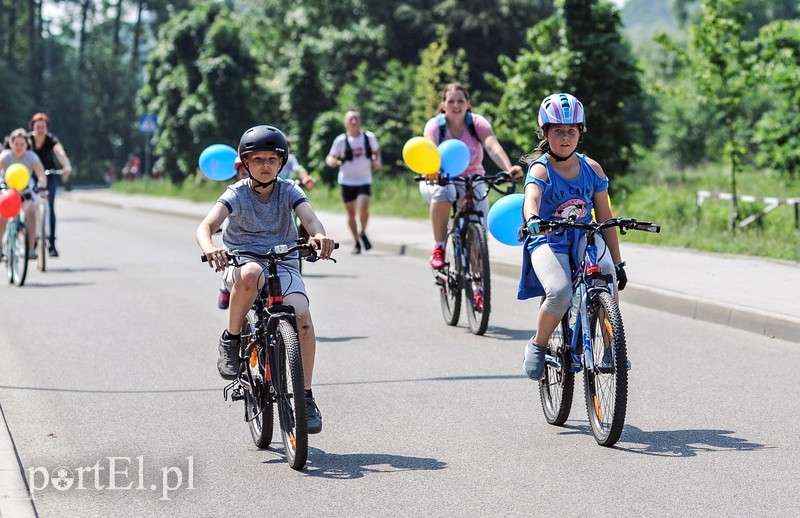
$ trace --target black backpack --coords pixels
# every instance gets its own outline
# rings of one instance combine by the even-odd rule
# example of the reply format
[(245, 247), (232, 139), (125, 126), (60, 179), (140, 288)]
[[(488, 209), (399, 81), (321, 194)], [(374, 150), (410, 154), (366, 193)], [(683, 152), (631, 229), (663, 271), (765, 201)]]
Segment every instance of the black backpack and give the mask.
[[(349, 139), (347, 133), (345, 133), (345, 139), (344, 137), (345, 147), (345, 154), (342, 163), (353, 159), (353, 152), (351, 147), (349, 143)], [(366, 131), (363, 132), (365, 143), (365, 155), (372, 161), (372, 151), (369, 137)]]
[[(439, 143), (441, 144), (444, 140), (446, 136), (446, 131), (447, 129), (445, 115), (440, 113), (435, 118), (435, 120), (439, 129)], [(465, 115), (465, 123), (470, 134), (480, 143), (481, 141), (478, 136), (476, 128), (474, 124), (471, 111), (467, 111)]]

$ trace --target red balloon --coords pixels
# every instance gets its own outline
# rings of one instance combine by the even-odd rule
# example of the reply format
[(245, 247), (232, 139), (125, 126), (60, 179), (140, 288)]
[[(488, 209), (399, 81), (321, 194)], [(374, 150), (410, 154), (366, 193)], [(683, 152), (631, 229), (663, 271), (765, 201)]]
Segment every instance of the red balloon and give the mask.
[(14, 218), (19, 212), (22, 205), (22, 198), (19, 193), (13, 190), (5, 190), (0, 195), (0, 216), (7, 218)]

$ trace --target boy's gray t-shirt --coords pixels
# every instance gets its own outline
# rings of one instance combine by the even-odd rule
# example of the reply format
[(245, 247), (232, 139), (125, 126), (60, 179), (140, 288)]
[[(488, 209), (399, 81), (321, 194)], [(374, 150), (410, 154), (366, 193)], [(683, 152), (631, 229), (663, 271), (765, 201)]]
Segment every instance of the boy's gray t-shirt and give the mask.
[(291, 245), (299, 238), (294, 220), (294, 209), (300, 204), (308, 201), (304, 193), (290, 181), (277, 178), (271, 197), (265, 202), (260, 201), (249, 185), (249, 180), (245, 179), (230, 185), (217, 201), (225, 206), (230, 212), (227, 225), (223, 231), (222, 240), (226, 248), (265, 254), (277, 245), (286, 244)]

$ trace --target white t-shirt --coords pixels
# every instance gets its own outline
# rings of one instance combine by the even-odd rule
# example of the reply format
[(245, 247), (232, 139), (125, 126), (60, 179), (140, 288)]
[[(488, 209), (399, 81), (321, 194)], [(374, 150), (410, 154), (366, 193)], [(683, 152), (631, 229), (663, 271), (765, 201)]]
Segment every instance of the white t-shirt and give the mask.
[(365, 136), (369, 139), (371, 150), (374, 154), (379, 151), (379, 147), (376, 136), (371, 132), (365, 131), (354, 137), (347, 134), (341, 134), (337, 136), (332, 145), (329, 153), (343, 160), (346, 150), (344, 140), (346, 135), (353, 154), (353, 159), (345, 162), (340, 166), (338, 176), (338, 184), (348, 186), (358, 186), (372, 184), (372, 156), (366, 156), (365, 141)]
[(278, 177), (288, 180), (291, 178), (291, 173), (298, 171), (301, 167), (295, 155), (290, 153), (286, 163), (283, 167), (278, 173)]

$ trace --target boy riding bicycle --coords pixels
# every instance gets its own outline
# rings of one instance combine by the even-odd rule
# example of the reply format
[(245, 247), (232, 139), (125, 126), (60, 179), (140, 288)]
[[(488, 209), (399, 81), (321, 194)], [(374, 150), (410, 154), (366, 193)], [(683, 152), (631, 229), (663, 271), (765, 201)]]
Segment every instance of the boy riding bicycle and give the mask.
[[(291, 243), (298, 238), (292, 212), (296, 212), (303, 225), (310, 232), (309, 242), (317, 248), (322, 259), (330, 258), (335, 242), (325, 235), (325, 230), (304, 194), (290, 182), (276, 177), (288, 158), (288, 145), (285, 135), (275, 127), (261, 125), (248, 129), (241, 137), (238, 150), (244, 168), (250, 176), (229, 186), (211, 209), (196, 231), (196, 239), (211, 267), (224, 272), (225, 281), (231, 293), (228, 327), (220, 337), (218, 367), (220, 375), (225, 379), (234, 379), (238, 373), (241, 330), (247, 314), (265, 282), (263, 266), (254, 260), (237, 267), (229, 266), (225, 250), (215, 245), (211, 237), (221, 226), (225, 218), (229, 221), (221, 236), (226, 249), (240, 249), (264, 255), (276, 245)], [(283, 263), (279, 272), (284, 290), (284, 302), (295, 307), (305, 382), (309, 433), (319, 433), (322, 428), (322, 419), (311, 390), (316, 340), (304, 283), (295, 260)]]

